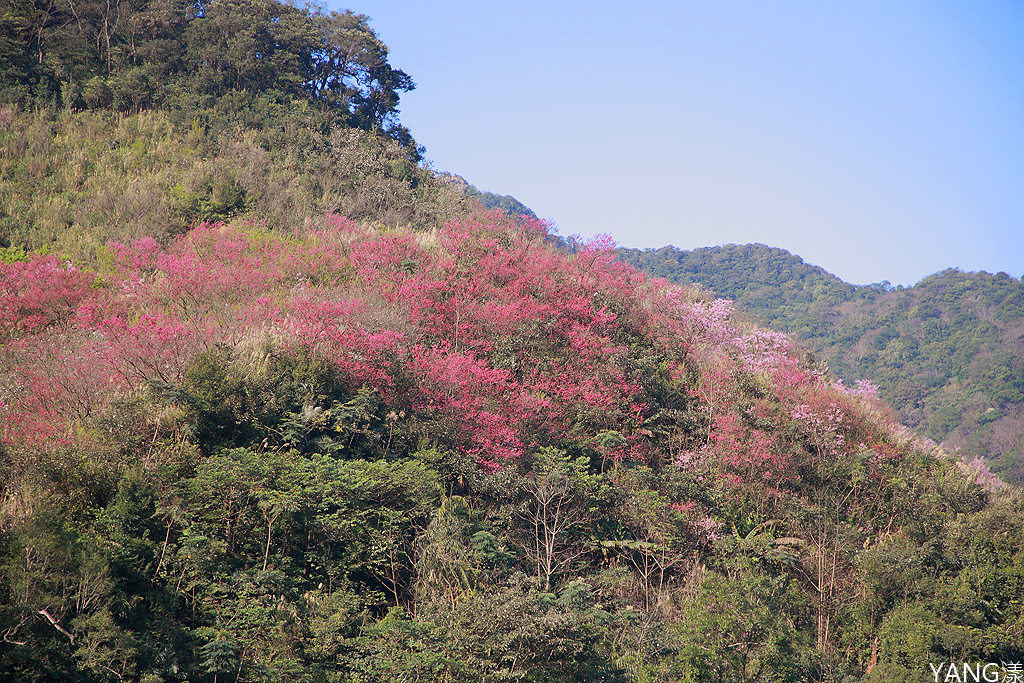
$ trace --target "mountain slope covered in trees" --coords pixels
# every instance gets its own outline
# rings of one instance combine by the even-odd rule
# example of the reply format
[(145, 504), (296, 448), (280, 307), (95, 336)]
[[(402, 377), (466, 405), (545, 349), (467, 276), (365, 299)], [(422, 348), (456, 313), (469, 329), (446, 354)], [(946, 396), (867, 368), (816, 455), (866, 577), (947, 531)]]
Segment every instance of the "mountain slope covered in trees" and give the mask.
[(411, 78), (388, 63), (388, 50), (360, 14), (297, 7), (268, 0), (223, 0), (215, 3), (159, 2), (76, 3), (0, 0), (0, 189), (0, 248), (42, 249), (88, 259), (109, 239), (131, 241), (146, 235), (165, 240), (199, 222), (245, 216), (277, 230), (337, 212), (357, 220), (389, 225), (441, 226), (479, 201), (502, 210), (530, 212), (512, 199), (449, 183), (421, 163), (423, 151), (397, 119), (400, 94), (414, 87)]
[(152, 238), (108, 243), (88, 265), (30, 253), (0, 269), (4, 337), (0, 355), (3, 460), (1, 668), (24, 680), (710, 680), (926, 680), (927, 662), (1021, 657), (1021, 502), (1016, 491), (999, 491), (984, 469), (944, 458), (899, 429), (867, 388), (837, 388), (794, 355), (785, 336), (736, 323), (729, 306), (693, 290), (647, 280), (598, 243), (568, 255), (553, 247), (542, 225), (469, 216), (438, 230), (380, 229), (329, 216), (321, 228), (271, 232), (247, 222), (203, 224), (162, 245)]
[(482, 191), (470, 184), (461, 176), (450, 173), (440, 173), (438, 177), (462, 189), (464, 193), (474, 199), (488, 209), (497, 210), (512, 216), (523, 216), (537, 221), (538, 217), (534, 211), (515, 198), (509, 195), (499, 195), (495, 193)]
[[(836, 385), (784, 336), (737, 319), (730, 304), (699, 289), (657, 281), (618, 261), (613, 245), (600, 241), (566, 248), (512, 198), (468, 191), (422, 163), (422, 151), (397, 120), (398, 95), (413, 85), (360, 15), (319, 11), (263, 0), (0, 3), (0, 412), (0, 680), (101, 682), (408, 681), (930, 681), (935, 663), (1024, 660), (1024, 501), (981, 464), (949, 457), (899, 426), (868, 384)], [(483, 213), (475, 197), (517, 216)]]
[(436, 228), (471, 208), (473, 202), (460, 190), (438, 180), (430, 170), (409, 159), (407, 150), (391, 138), (366, 130), (333, 125), (317, 110), (283, 106), (262, 111), (259, 124), (249, 124), (220, 109), (211, 110), (203, 123), (176, 124), (172, 113), (156, 110), (127, 115), (102, 111), (0, 110), (0, 246), (48, 250), (90, 260), (108, 240), (130, 241), (146, 236), (165, 241), (198, 222), (248, 216), (271, 229), (285, 229), (336, 212), (385, 225), (410, 224)]
[(388, 49), (368, 25), (368, 16), (268, 0), (221, 0), (203, 3), (185, 0), (125, 0), (120, 2), (3, 0), (0, 40), (0, 101), (64, 108), (134, 112), (154, 108), (170, 110), (186, 120), (203, 115), (217, 105), (238, 112), (271, 108), (275, 104), (304, 102), (330, 114), (339, 125), (386, 131), (394, 138), (409, 142), (408, 133), (396, 120), (400, 94), (415, 87), (410, 76), (388, 64)]
[(683, 251), (670, 247), (654, 250), (620, 250), (620, 258), (652, 273), (678, 283), (698, 283), (718, 295), (735, 300), (738, 307), (778, 331), (794, 335), (803, 346), (828, 362), (831, 371), (850, 383), (866, 377), (878, 385), (883, 398), (897, 409), (900, 421), (952, 449), (984, 455), (992, 467), (1010, 482), (1024, 482), (1024, 283), (1006, 274), (967, 273), (952, 269), (931, 275), (912, 287), (893, 288), (887, 283), (853, 286), (783, 250), (752, 243)]

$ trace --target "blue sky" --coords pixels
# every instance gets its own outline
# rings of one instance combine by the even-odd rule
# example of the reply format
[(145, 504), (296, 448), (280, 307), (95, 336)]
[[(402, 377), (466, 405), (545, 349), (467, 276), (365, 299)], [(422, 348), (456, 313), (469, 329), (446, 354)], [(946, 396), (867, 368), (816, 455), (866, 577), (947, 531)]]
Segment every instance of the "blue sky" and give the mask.
[(561, 235), (608, 233), (624, 246), (693, 248), (728, 243), (760, 242), (786, 249), (850, 282), (910, 284), (947, 267), (1024, 275), (1024, 2), (789, 2), (674, 2), (391, 0), (355, 0), (328, 6), (364, 13), (391, 51), (391, 63), (413, 77), (418, 88), (403, 96), (400, 119), (423, 145), (434, 168), (459, 174), (482, 190), (512, 195), (555, 223)]

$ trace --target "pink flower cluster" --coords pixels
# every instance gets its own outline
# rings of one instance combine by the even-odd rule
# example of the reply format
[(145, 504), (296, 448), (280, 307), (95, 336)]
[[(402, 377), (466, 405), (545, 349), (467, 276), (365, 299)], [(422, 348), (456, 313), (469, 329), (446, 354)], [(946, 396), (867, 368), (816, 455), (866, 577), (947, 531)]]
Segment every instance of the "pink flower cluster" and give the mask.
[(152, 239), (109, 245), (109, 266), (102, 276), (62, 265), (54, 257), (37, 257), (29, 263), (5, 265), (0, 273), (0, 299), (5, 330), (11, 330), (1, 375), (12, 388), (0, 394), (6, 411), (22, 417), (8, 420), (4, 438), (15, 441), (33, 432), (59, 433), (62, 426), (103, 410), (113, 397), (134, 391), (149, 381), (180, 383), (196, 354), (217, 344), (235, 346), (257, 338), (304, 346), (334, 363), (354, 391), (367, 386), (392, 403), (428, 417), (449, 419), (459, 426), (458, 448), (494, 464), (518, 457), (526, 447), (564, 435), (574, 423), (596, 433), (613, 428), (623, 433), (626, 445), (609, 454), (613, 457), (643, 457), (650, 432), (640, 427), (651, 411), (627, 362), (629, 350), (619, 340), (625, 326), (638, 327), (646, 318), (638, 305), (645, 279), (617, 261), (607, 240), (584, 246), (571, 258), (548, 247), (543, 223), (521, 225), (491, 220), (454, 223), (433, 235), (374, 231), (339, 217), (329, 217), (324, 230), (297, 237), (279, 237), (249, 225), (203, 224), (165, 246)]

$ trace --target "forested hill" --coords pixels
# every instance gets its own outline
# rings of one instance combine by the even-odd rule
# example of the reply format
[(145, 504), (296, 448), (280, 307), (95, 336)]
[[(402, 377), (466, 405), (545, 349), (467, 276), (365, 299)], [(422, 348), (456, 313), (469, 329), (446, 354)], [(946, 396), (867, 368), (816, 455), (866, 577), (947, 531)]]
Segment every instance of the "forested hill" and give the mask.
[(833, 306), (853, 299), (859, 288), (843, 281), (819, 267), (805, 263), (801, 258), (781, 249), (758, 244), (704, 248), (685, 251), (669, 246), (658, 249), (619, 249), (620, 258), (658, 277), (664, 277), (672, 282), (698, 284), (719, 296), (733, 300), (742, 310), (754, 312), (765, 322), (774, 322), (786, 333), (813, 334), (815, 313), (824, 313), (827, 306)]
[(415, 87), (410, 76), (388, 63), (388, 49), (368, 25), (368, 17), (350, 12), (326, 12), (313, 6), (301, 6), (269, 0), (219, 0), (210, 3), (185, 0), (137, 0), (120, 2), (4, 0), (0, 39), (0, 100), (31, 106), (135, 112), (155, 107), (180, 113), (186, 121), (217, 106), (253, 117), (248, 124), (290, 102), (303, 102), (330, 113), (332, 122), (370, 130), (379, 129), (408, 144), (411, 140), (396, 118), (400, 94)]
[[(432, 170), (397, 117), (398, 95), (413, 85), (362, 16), (259, 0), (0, 1), (0, 681), (103, 683), (656, 682), (660, 683), (931, 682), (930, 662), (1024, 662), (1024, 499), (977, 461), (953, 457), (899, 425), (868, 384), (837, 384), (782, 334), (758, 327), (703, 290), (651, 278), (617, 259), (612, 244), (561, 242), (511, 198), (479, 193)], [(837, 315), (897, 309), (894, 291), (861, 292), (802, 265), (808, 296), (835, 290)], [(999, 306), (978, 306), (996, 335), (1008, 325)], [(936, 299), (928, 325), (959, 319), (949, 303)], [(476, 198), (506, 210), (486, 212)]]
[(427, 228), (440, 226), (479, 202), (507, 212), (520, 209), (516, 200), (445, 182), (421, 163), (423, 151), (398, 119), (400, 96), (415, 87), (411, 77), (389, 63), (389, 51), (363, 15), (266, 0), (86, 2), (1, 0), (0, 11), (0, 248), (43, 249), (89, 259), (110, 239), (129, 241), (145, 236), (167, 239), (198, 222), (244, 216), (280, 230), (337, 212), (356, 220)]
[(737, 321), (728, 302), (642, 276), (600, 242), (559, 251), (541, 223), (469, 214), (438, 229), (384, 228), (335, 216), (287, 230), (270, 230), (243, 219), (199, 225), (168, 240), (109, 241), (89, 263), (26, 251), (0, 265), (0, 672), (6, 680), (183, 682), (602, 681), (929, 681), (928, 661), (1018, 661), (1024, 654), (1020, 595), (1024, 508), (1017, 489), (1002, 489), (983, 465), (946, 457), (899, 427), (867, 387), (837, 387), (794, 352), (787, 337)]
[(619, 249), (620, 258), (658, 276), (680, 283), (698, 283), (716, 295), (735, 300), (737, 307), (776, 330), (794, 335), (804, 347), (828, 362), (831, 371), (849, 383), (867, 378), (879, 386), (882, 397), (898, 410), (901, 421), (951, 448), (984, 455), (995, 470), (1013, 482), (1024, 480), (1024, 284), (1007, 274), (967, 273), (952, 269), (929, 276), (913, 287), (892, 287), (887, 283), (855, 287), (783, 250), (759, 244), (721, 246), (685, 251), (670, 247), (642, 250)]
[(495, 193), (482, 191), (470, 184), (463, 177), (451, 173), (443, 172), (438, 174), (439, 179), (443, 180), (460, 189), (467, 195), (489, 209), (497, 210), (512, 216), (523, 216), (535, 220), (539, 219), (535, 212), (510, 195), (499, 195)]

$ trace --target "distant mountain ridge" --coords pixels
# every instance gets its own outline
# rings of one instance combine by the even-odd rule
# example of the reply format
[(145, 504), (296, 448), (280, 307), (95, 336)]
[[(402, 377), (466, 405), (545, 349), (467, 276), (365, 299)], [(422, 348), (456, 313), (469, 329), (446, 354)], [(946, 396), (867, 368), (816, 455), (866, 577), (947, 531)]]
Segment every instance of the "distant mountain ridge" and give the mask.
[(827, 361), (833, 374), (847, 382), (868, 378), (879, 386), (881, 396), (897, 410), (901, 421), (947, 447), (982, 454), (1005, 479), (1020, 483), (1024, 477), (1024, 284), (1005, 273), (965, 272), (953, 268), (931, 275), (912, 287), (893, 287), (886, 282), (863, 286), (853, 285), (783, 249), (758, 244), (728, 245), (686, 251), (669, 246), (658, 249), (619, 249), (620, 258), (654, 275), (683, 284), (699, 284), (719, 296), (735, 300), (737, 307), (776, 330), (793, 335), (809, 351)]
[(534, 220), (538, 218), (535, 212), (511, 195), (501, 195), (486, 191), (481, 191), (467, 181), (460, 175), (448, 172), (441, 172), (436, 175), (438, 179), (460, 189), (467, 196), (480, 203), (488, 209), (500, 211), (511, 216), (525, 216)]

